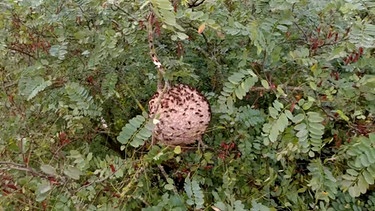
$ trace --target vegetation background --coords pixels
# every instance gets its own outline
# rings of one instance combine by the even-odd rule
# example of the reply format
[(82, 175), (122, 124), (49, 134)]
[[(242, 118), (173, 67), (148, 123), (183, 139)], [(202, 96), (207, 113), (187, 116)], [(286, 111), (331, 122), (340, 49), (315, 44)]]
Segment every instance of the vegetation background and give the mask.
[[(371, 0), (181, 0), (1, 0), (0, 5), (0, 204), (0, 210), (141, 210), (263, 210), (375, 210), (375, 116), (375, 2)], [(147, 101), (156, 91), (157, 71), (149, 56), (147, 19), (150, 9), (157, 16), (153, 23), (156, 51), (167, 72), (165, 77), (174, 83), (186, 83), (202, 91), (210, 101), (213, 118), (203, 140), (208, 147), (204, 151), (193, 146), (189, 149), (150, 144), (152, 124), (147, 118)]]

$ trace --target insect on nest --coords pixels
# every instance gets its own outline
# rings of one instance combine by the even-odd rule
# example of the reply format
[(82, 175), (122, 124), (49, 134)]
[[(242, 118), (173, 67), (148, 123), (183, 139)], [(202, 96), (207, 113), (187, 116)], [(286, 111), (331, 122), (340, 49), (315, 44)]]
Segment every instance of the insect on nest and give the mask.
[(149, 116), (158, 120), (153, 132), (153, 136), (156, 140), (168, 145), (184, 145), (191, 144), (197, 141), (201, 141), (202, 137), (208, 126), (211, 117), (211, 113), (209, 104), (205, 97), (195, 89), (187, 85), (179, 84), (172, 87), (165, 91), (161, 98), (158, 96), (163, 93), (160, 91), (154, 94), (149, 102)]

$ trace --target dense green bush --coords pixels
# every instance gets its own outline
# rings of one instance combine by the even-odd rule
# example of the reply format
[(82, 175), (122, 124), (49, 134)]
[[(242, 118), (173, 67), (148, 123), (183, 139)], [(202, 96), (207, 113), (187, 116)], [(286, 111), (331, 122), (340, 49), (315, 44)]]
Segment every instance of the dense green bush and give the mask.
[[(336, 0), (332, 1), (282, 0), (235, 1), (221, 0), (152, 0), (148, 1), (104, 0), (69, 0), (65, 1), (43, 0), (2, 0), (0, 4), (0, 76), (1, 80), (0, 107), (0, 210), (149, 210), (375, 210), (374, 182), (375, 178), (375, 55), (375, 3), (371, 0)], [(154, 122), (147, 118), (147, 101), (155, 92), (160, 76), (149, 55), (147, 19), (151, 10), (156, 17), (152, 24), (156, 51), (166, 71), (164, 78), (174, 83), (186, 83), (202, 91), (209, 99), (213, 113), (209, 129), (203, 138), (206, 148), (190, 147), (169, 147), (151, 143), (151, 131)]]

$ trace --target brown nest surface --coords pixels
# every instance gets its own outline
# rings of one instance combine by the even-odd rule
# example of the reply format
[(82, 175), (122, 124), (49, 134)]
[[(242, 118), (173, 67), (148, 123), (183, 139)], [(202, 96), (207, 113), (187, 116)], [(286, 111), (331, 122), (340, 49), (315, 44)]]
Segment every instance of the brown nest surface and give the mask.
[(158, 97), (163, 93), (159, 91), (153, 95), (149, 102), (149, 115), (158, 121), (153, 131), (153, 136), (156, 140), (168, 145), (185, 145), (200, 141), (207, 128), (211, 118), (211, 113), (209, 104), (206, 98), (194, 88), (184, 84), (178, 84), (165, 91), (162, 97)]

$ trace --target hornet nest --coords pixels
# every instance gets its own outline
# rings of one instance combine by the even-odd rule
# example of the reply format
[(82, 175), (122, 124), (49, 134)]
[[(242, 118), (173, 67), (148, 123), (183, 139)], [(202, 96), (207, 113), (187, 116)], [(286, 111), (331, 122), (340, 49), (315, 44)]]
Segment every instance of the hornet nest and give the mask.
[(200, 141), (208, 126), (211, 117), (211, 113), (209, 104), (205, 97), (195, 89), (185, 84), (178, 84), (166, 90), (163, 95), (159, 97), (163, 92), (160, 90), (152, 96), (149, 102), (149, 116), (159, 120), (155, 126), (153, 132), (153, 136), (156, 140), (168, 145), (187, 145), (195, 142), (196, 140)]

